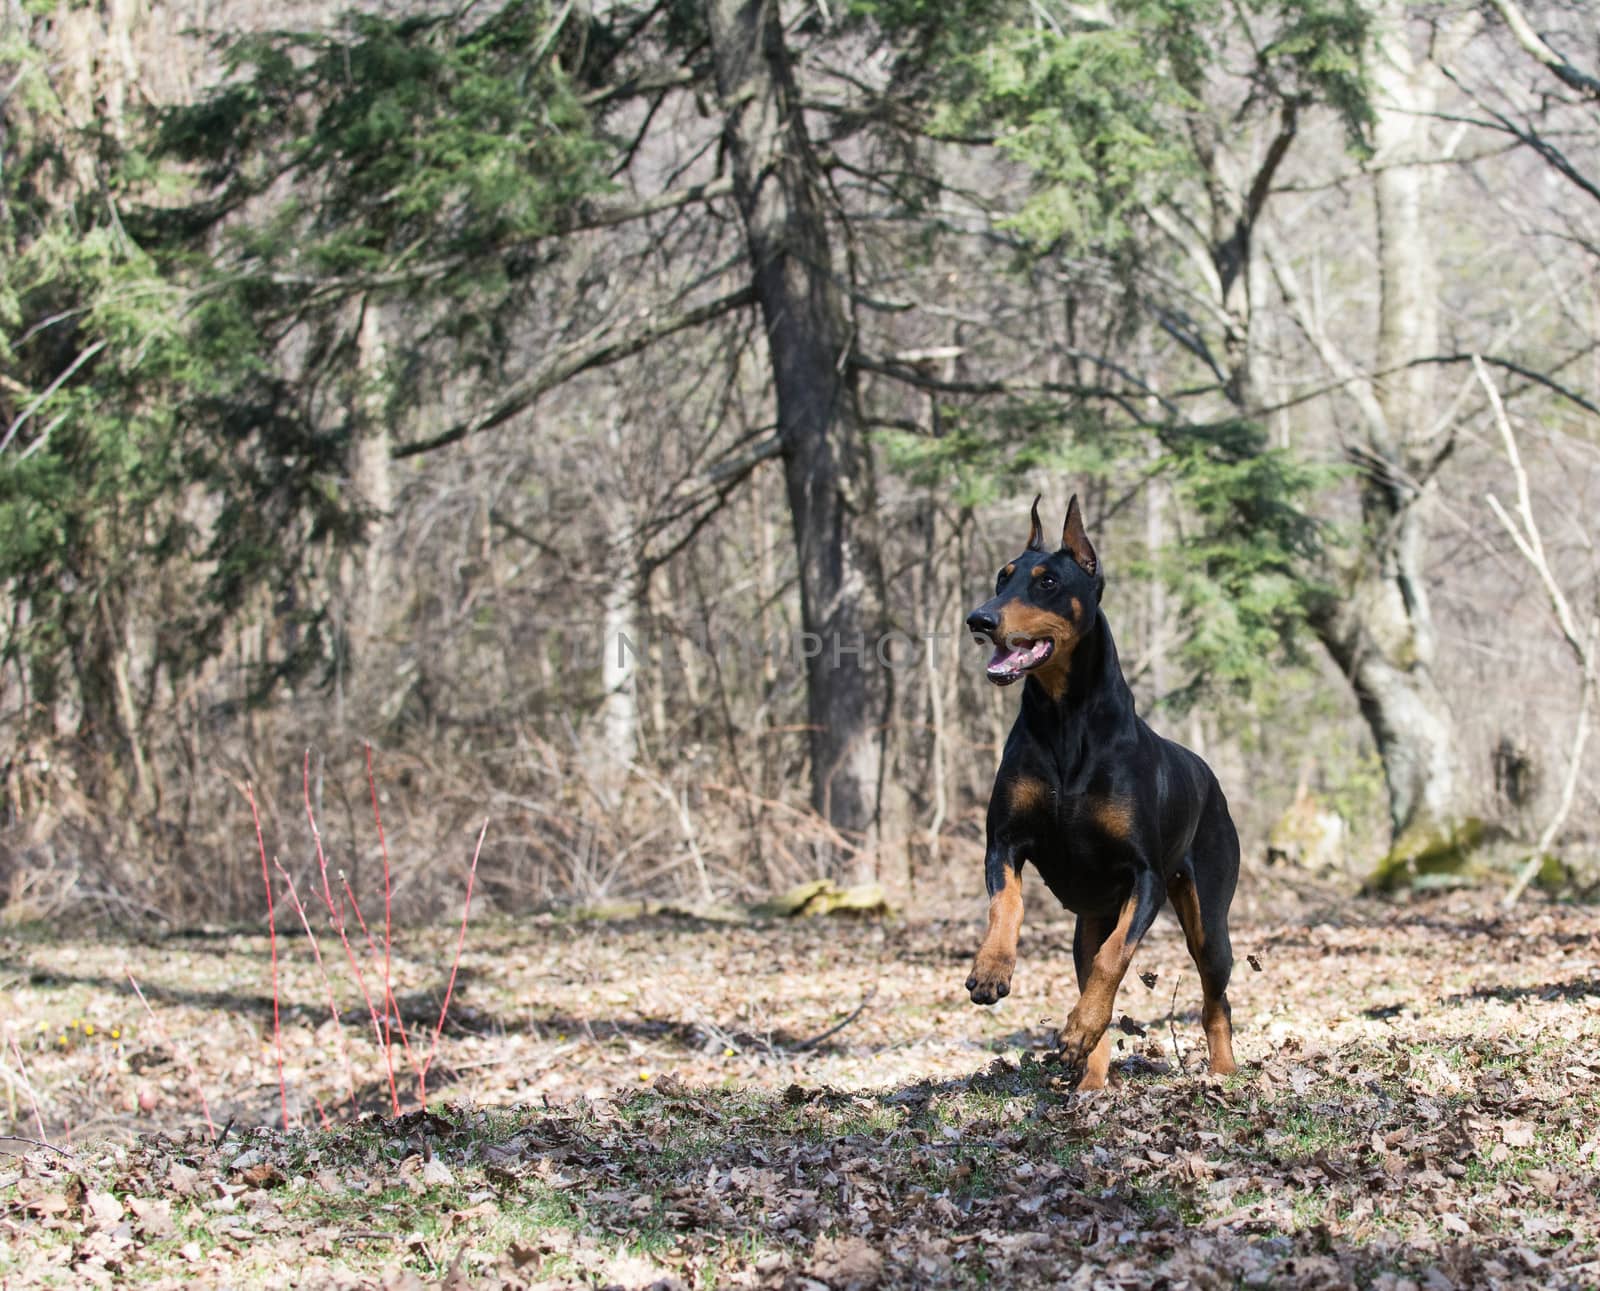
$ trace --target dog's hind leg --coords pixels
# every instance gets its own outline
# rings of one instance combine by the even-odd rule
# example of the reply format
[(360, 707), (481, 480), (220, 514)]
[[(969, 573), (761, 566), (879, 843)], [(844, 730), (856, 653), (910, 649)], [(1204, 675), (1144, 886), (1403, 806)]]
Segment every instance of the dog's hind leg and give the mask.
[(1231, 1008), (1226, 994), (1233, 962), (1228, 926), (1228, 913), (1239, 870), (1239, 850), (1236, 832), (1218, 790), (1214, 790), (1187, 859), (1169, 883), (1167, 892), (1185, 933), (1187, 947), (1199, 973), (1203, 995), (1202, 1021), (1207, 1040), (1210, 1072), (1228, 1075), (1237, 1069), (1232, 1048)]

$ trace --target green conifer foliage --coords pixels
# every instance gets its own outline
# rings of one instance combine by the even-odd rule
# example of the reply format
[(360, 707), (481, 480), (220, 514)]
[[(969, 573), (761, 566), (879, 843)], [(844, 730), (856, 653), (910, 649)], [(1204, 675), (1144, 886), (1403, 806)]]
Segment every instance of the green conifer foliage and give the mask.
[[(1224, 114), (1234, 131), (1278, 122), (1288, 146), (1298, 113), (1321, 109), (1340, 120), (1351, 148), (1363, 149), (1370, 116), (1361, 60), (1370, 19), (1354, 0), (1258, 0), (1236, 7), (1210, 0), (1118, 0), (1100, 5), (973, 3), (952, 10), (911, 0), (869, 0), (863, 12), (905, 23), (937, 54), (922, 80), (933, 128), (949, 138), (988, 138), (1029, 177), (1027, 198), (1001, 220), (1022, 239), (1012, 267), (1025, 273), (1052, 266), (1120, 322), (1106, 327), (1117, 343), (1103, 355), (1120, 369), (1109, 390), (999, 398), (998, 405), (951, 408), (940, 439), (890, 435), (890, 461), (925, 478), (943, 477), (969, 503), (1055, 472), (1118, 481), (1117, 493), (1152, 469), (1168, 477), (1185, 524), (1177, 538), (1129, 571), (1168, 582), (1181, 606), (1183, 677), (1166, 701), (1190, 703), (1206, 688), (1241, 689), (1260, 681), (1294, 641), (1316, 587), (1316, 558), (1327, 535), (1308, 511), (1315, 491), (1331, 479), (1332, 470), (1270, 445), (1225, 354), (1229, 338), (1204, 335), (1182, 290), (1184, 268), (1161, 224), (1175, 219), (1207, 246), (1219, 279), (1240, 273), (1250, 226), (1217, 228), (1206, 122)], [(1165, 332), (1188, 354), (1187, 374), (1169, 361), (1161, 390), (1127, 378), (1141, 339)]]

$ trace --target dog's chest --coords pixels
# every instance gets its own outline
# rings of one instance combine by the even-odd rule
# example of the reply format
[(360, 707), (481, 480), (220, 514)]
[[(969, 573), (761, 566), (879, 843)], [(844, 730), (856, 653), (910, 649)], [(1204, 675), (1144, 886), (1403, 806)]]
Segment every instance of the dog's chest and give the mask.
[(1042, 879), (1061, 903), (1076, 913), (1102, 913), (1118, 910), (1132, 888), (1131, 841), (1135, 826), (1131, 803), (1099, 794), (1061, 794), (1050, 804), (1049, 825), (1038, 833), (1029, 857)]

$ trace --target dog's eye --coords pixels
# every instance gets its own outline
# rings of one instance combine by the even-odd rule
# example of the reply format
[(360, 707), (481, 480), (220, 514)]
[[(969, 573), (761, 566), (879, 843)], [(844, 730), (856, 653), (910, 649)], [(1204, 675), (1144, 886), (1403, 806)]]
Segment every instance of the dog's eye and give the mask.
[(1057, 585), (1057, 580), (1052, 576), (1047, 574), (1041, 576), (1038, 580), (1037, 584), (1040, 589), (1044, 591), (1054, 590)]
[(1006, 572), (1003, 570), (997, 575), (996, 586), (997, 593), (1003, 588), (1007, 580)]

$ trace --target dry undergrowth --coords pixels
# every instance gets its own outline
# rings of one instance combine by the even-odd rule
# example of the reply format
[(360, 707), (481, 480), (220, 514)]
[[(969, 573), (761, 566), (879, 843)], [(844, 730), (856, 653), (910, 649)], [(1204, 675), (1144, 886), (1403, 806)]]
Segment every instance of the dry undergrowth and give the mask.
[[(1234, 1001), (1242, 1073), (1222, 1082), (1198, 1075), (1197, 987), (1172, 921), (1159, 922), (1121, 996), (1117, 1086), (1101, 1095), (1073, 1095), (1036, 1056), (1071, 1000), (1070, 923), (1030, 923), (1014, 995), (995, 1011), (967, 1005), (960, 987), (977, 930), (965, 923), (724, 925), (672, 919), (601, 923), (549, 919), (472, 927), (426, 1112), (387, 1119), (388, 1081), (358, 994), (349, 991), (342, 1057), (317, 978), (295, 949), (283, 966), (285, 1070), (294, 1128), (259, 1129), (280, 1117), (266, 938), (218, 933), (143, 944), (38, 931), (0, 940), (12, 1133), (59, 1145), (0, 1158), (0, 1283), (11, 1286), (204, 1282), (255, 1285), (884, 1285), (1595, 1287), (1600, 1273), (1600, 943), (1592, 910), (1532, 904), (1503, 920), (1483, 901), (1459, 896), (1396, 906), (1356, 903), (1239, 920)], [(412, 1028), (431, 1027), (454, 950), (454, 929), (404, 933), (395, 996)], [(122, 969), (132, 967), (160, 1020), (161, 1039), (131, 997)], [(225, 1136), (216, 1144), (200, 1128), (197, 1079)]]

